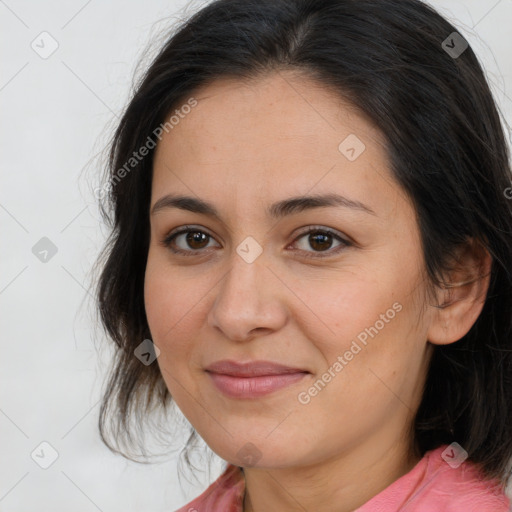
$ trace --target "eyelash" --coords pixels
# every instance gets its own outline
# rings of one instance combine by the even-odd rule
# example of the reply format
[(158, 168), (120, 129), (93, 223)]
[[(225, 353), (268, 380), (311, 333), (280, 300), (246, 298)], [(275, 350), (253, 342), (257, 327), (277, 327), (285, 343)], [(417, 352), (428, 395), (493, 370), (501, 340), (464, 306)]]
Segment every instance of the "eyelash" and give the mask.
[[(318, 226), (312, 226), (307, 230), (301, 233), (296, 237), (292, 243), (296, 242), (300, 239), (312, 233), (319, 234), (329, 235), (341, 242), (340, 246), (334, 249), (329, 249), (325, 251), (313, 251), (311, 255), (311, 251), (301, 251), (306, 253), (308, 258), (325, 258), (337, 254), (342, 250), (353, 245), (353, 243), (343, 238), (331, 229)], [(202, 233), (213, 239), (213, 237), (206, 232), (193, 226), (184, 226), (178, 231), (169, 233), (162, 241), (162, 244), (174, 253), (186, 256), (192, 256), (204, 251), (200, 250), (184, 250), (172, 247), (172, 243), (179, 235), (194, 232)]]

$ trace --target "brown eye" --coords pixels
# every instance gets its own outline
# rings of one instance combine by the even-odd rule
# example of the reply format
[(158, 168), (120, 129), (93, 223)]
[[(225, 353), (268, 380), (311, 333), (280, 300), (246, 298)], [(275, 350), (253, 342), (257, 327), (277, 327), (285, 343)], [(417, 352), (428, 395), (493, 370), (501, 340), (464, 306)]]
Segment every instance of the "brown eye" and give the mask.
[(199, 249), (203, 248), (207, 245), (208, 239), (208, 235), (202, 232), (198, 231), (191, 231), (186, 233), (185, 241), (188, 246), (193, 249)]
[(161, 242), (172, 251), (181, 254), (191, 255), (195, 252), (201, 252), (201, 250), (207, 248), (209, 242), (212, 238), (209, 234), (196, 228), (194, 229), (186, 226), (177, 232), (171, 233)]
[(319, 232), (317, 233), (310, 233), (309, 236), (308, 241), (311, 247), (319, 251), (323, 251), (329, 249), (332, 244), (332, 235), (328, 234), (324, 234)]
[[(308, 257), (314, 257), (318, 258), (331, 256), (352, 245), (352, 243), (342, 237), (329, 229), (323, 229), (316, 227), (312, 227), (295, 239), (294, 244), (303, 239), (302, 246), (298, 248)], [(177, 232), (170, 233), (161, 243), (175, 253), (190, 256), (201, 254), (203, 250), (209, 247), (209, 242), (213, 240), (212, 236), (205, 232), (196, 228), (189, 226), (185, 226)], [(338, 246), (333, 247), (334, 242), (338, 242)]]
[[(326, 257), (335, 254), (352, 245), (352, 243), (342, 237), (329, 229), (322, 229), (315, 227), (313, 227), (295, 239), (295, 245), (300, 240), (304, 239), (305, 243), (302, 241), (302, 247), (298, 247), (301, 251), (306, 253), (308, 257)], [(338, 242), (338, 246), (331, 250), (334, 242)], [(318, 253), (326, 253), (326, 255), (320, 254)], [(309, 248), (314, 250), (312, 251), (307, 249)]]

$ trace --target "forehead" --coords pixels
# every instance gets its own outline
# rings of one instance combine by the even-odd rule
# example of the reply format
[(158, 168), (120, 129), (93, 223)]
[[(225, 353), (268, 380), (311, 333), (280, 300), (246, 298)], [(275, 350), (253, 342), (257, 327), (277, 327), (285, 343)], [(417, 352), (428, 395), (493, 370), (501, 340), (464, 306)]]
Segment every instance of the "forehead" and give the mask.
[[(178, 123), (164, 135), (157, 147), (154, 163), (153, 192), (189, 192), (192, 186), (197, 195), (213, 197), (231, 192), (231, 197), (243, 198), (249, 201), (259, 192), (262, 200), (273, 194), (279, 200), (285, 191), (290, 194), (333, 191), (356, 195), (362, 200), (378, 193), (385, 199), (387, 194), (397, 194), (397, 184), (393, 182), (389, 169), (384, 137), (376, 127), (345, 100), (312, 80), (289, 73), (280, 72), (250, 81), (227, 79), (218, 80), (191, 93), (197, 104), (188, 114), (182, 114)], [(347, 145), (355, 147), (356, 159), (347, 158)], [(181, 109), (178, 104), (173, 111)]]
[[(382, 156), (385, 157), (383, 135), (353, 105), (325, 87), (309, 78), (287, 72), (277, 72), (256, 79), (243, 81), (232, 78), (222, 78), (191, 93), (198, 103), (167, 135), (167, 144), (181, 145), (193, 140), (202, 142), (201, 146), (193, 148), (195, 154), (202, 149), (223, 148), (238, 149), (240, 153), (248, 152), (255, 146), (269, 148), (276, 146), (286, 149), (289, 144), (300, 144), (301, 154), (320, 153), (328, 146), (332, 155), (339, 158), (338, 145), (350, 132), (373, 140), (382, 147)], [(236, 142), (245, 142), (241, 148)]]

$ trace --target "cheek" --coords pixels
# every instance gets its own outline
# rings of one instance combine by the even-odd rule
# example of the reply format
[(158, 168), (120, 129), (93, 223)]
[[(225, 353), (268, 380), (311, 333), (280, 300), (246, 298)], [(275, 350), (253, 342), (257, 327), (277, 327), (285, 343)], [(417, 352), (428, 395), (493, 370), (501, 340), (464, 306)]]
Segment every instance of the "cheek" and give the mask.
[(144, 286), (144, 298), (146, 314), (152, 335), (162, 343), (166, 343), (167, 338), (172, 338), (171, 334), (179, 324), (180, 319), (186, 316), (187, 311), (192, 309), (189, 304), (195, 300), (194, 291), (198, 288), (193, 286), (191, 281), (183, 278), (184, 272), (169, 265), (166, 256), (161, 250), (150, 247), (146, 268)]
[(294, 290), (302, 300), (299, 306), (303, 311), (295, 311), (294, 318), (302, 323), (302, 329), (310, 340), (315, 340), (328, 362), (334, 359), (350, 348), (351, 342), (359, 336), (361, 343), (370, 336), (368, 331), (375, 332), (372, 328), (377, 321), (378, 331), (390, 330), (389, 326), (399, 314), (393, 307), (394, 302), (399, 302), (400, 292), (392, 283), (387, 284), (385, 280), (390, 280), (389, 275), (380, 275), (366, 271), (360, 271), (352, 273), (342, 273), (331, 279), (319, 281), (309, 280), (297, 285)]
[(417, 268), (392, 267), (383, 265), (375, 266), (375, 272), (357, 272), (341, 275), (335, 280), (314, 283), (311, 279), (296, 292), (304, 300), (303, 313), (293, 315), (301, 324), (300, 328), (306, 337), (314, 344), (321, 355), (321, 364), (318, 369), (321, 376), (325, 370), (338, 377), (331, 379), (337, 383), (330, 385), (334, 394), (338, 386), (355, 391), (354, 396), (376, 396), (373, 391), (386, 392), (385, 386), (379, 381), (379, 376), (391, 386), (400, 388), (415, 374), (414, 369), (420, 367), (425, 341), (425, 329), (420, 319), (422, 303), (419, 296), (420, 288), (412, 286), (417, 276)]
[(194, 394), (194, 383), (190, 380), (188, 367), (191, 347), (183, 330), (189, 317), (192, 312), (186, 301), (188, 296), (176, 281), (166, 267), (165, 262), (160, 262), (149, 252), (146, 270), (144, 288), (144, 296), (146, 315), (153, 341), (160, 351), (159, 355), (156, 361), (169, 392), (181, 410), (186, 410), (188, 405), (186, 389)]
[(206, 272), (200, 277), (194, 267), (181, 267), (171, 266), (164, 252), (149, 250), (144, 286), (144, 298), (146, 315), (153, 341), (160, 350), (158, 362), (171, 394), (179, 395), (180, 391), (178, 380), (191, 392), (196, 386), (194, 375), (197, 370), (200, 348), (198, 334), (204, 326), (206, 315), (205, 308), (217, 280)]
[(167, 285), (169, 284), (165, 272), (160, 272), (156, 261), (151, 256), (151, 250), (148, 256), (144, 284), (144, 300), (146, 315), (150, 330), (155, 342), (161, 342), (165, 328), (168, 323), (168, 316), (167, 312), (173, 311), (172, 304), (173, 301), (170, 292), (171, 288)]
[(160, 349), (162, 359), (166, 359), (171, 345), (174, 353), (178, 354), (187, 346), (184, 342), (181, 347), (179, 341), (183, 336), (177, 335), (187, 323), (187, 319), (193, 314), (193, 308), (190, 304), (194, 302), (193, 285), (185, 291), (178, 275), (170, 271), (164, 259), (155, 254), (150, 250), (148, 256), (148, 260), (146, 268), (144, 287), (144, 298), (147, 321), (154, 341)]
[(397, 300), (393, 302), (384, 299), (381, 303), (375, 303), (373, 308), (365, 310), (367, 318), (359, 318), (356, 328), (347, 329), (347, 335), (339, 338), (340, 342), (336, 349), (330, 349), (329, 361), (336, 361), (339, 356), (343, 357), (338, 369), (342, 368), (332, 390), (332, 394), (325, 398), (329, 403), (333, 400), (344, 405), (355, 418), (366, 414), (378, 418), (388, 406), (402, 408), (406, 405), (411, 408), (417, 399), (417, 382), (421, 377), (424, 368), (426, 343), (425, 334), (417, 318), (417, 308), (411, 301), (407, 302), (406, 297), (397, 295)]

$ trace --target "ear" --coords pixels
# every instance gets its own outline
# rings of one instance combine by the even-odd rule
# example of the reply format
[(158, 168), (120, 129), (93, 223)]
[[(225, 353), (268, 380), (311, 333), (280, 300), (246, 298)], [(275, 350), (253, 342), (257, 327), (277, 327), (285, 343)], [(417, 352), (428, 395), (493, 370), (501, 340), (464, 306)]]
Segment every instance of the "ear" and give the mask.
[(437, 345), (444, 345), (458, 341), (468, 332), (476, 321), (482, 310), (486, 298), (489, 285), (492, 263), (492, 258), (487, 249), (472, 239), (458, 249), (453, 269), (449, 272), (444, 285), (436, 290), (437, 304), (433, 304), (434, 310), (431, 323), (429, 327), (427, 341)]

